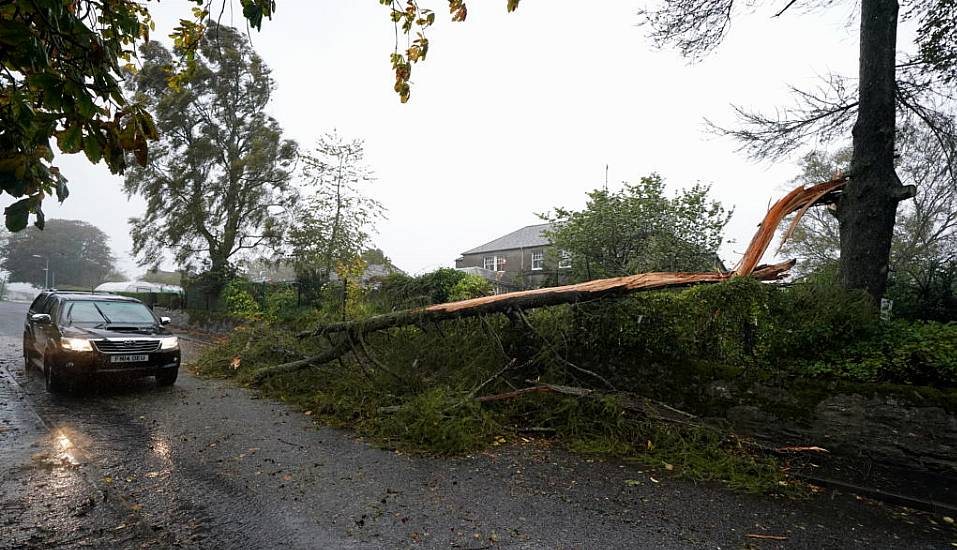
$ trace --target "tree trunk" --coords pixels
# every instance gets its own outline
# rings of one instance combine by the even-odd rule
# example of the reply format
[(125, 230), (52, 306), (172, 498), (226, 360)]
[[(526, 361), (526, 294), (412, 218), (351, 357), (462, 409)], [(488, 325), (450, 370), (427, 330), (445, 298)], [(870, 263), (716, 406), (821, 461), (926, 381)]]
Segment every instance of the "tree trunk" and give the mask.
[(894, 156), (896, 117), (896, 43), (898, 12), (898, 0), (862, 0), (861, 29), (860, 33), (859, 114), (853, 130), (853, 151), (850, 180), (846, 186), (838, 210), (840, 225), (840, 280), (845, 288), (866, 290), (876, 301), (883, 296), (887, 282), (889, 258), (897, 205), (906, 195), (895, 173)]

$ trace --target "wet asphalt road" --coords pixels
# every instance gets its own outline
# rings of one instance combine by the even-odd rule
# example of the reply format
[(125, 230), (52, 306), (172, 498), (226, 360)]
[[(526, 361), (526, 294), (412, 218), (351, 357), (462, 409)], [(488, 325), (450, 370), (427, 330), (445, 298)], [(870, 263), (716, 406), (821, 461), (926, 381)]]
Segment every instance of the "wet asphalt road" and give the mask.
[[(674, 548), (951, 548), (957, 534), (937, 517), (895, 509), (832, 492), (801, 501), (735, 494), (716, 487), (675, 480), (644, 467), (585, 460), (556, 449), (542, 441), (520, 442), (474, 456), (452, 459), (412, 457), (372, 447), (346, 432), (315, 426), (308, 416), (223, 382), (201, 380), (182, 372), (174, 388), (157, 388), (151, 380), (107, 384), (76, 395), (54, 396), (45, 393), (39, 373), (24, 371), (19, 347), (25, 304), (0, 303), (0, 548), (453, 548), (457, 549)], [(785, 537), (778, 541), (749, 535)]]

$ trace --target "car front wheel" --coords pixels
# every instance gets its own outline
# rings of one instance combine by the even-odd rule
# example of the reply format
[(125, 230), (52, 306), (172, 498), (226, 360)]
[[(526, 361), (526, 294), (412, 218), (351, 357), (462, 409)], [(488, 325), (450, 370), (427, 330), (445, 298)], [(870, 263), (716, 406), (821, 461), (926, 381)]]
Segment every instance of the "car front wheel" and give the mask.
[(178, 368), (170, 370), (172, 372), (164, 372), (156, 375), (156, 382), (158, 386), (170, 386), (174, 384), (178, 376)]
[(64, 386), (62, 379), (62, 376), (52, 364), (46, 363), (44, 366), (45, 387), (48, 392), (53, 393), (63, 392)]
[(33, 367), (31, 358), (30, 349), (30, 345), (28, 340), (26, 336), (23, 337), (22, 349), (24, 364), (26, 371), (28, 371)]

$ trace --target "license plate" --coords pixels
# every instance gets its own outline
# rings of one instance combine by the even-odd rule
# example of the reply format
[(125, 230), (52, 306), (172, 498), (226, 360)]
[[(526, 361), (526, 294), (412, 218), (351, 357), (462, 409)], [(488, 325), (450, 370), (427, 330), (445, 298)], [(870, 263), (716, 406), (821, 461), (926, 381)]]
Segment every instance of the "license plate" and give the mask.
[(148, 361), (149, 356), (145, 354), (139, 355), (117, 355), (111, 356), (110, 361), (112, 363), (120, 363), (143, 362)]

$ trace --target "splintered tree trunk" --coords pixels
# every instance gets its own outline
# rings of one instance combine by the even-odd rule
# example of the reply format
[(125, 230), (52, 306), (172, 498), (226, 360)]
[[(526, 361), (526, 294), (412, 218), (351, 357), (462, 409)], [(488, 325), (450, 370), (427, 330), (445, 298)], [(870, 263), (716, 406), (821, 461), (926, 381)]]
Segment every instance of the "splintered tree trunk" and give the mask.
[(844, 288), (865, 289), (876, 301), (881, 298), (886, 288), (890, 250), (898, 202), (906, 195), (895, 173), (894, 162), (896, 99), (895, 55), (898, 13), (898, 0), (862, 0), (860, 47), (859, 115), (853, 130), (853, 151), (850, 180), (840, 201), (838, 213), (840, 224), (840, 278)]

